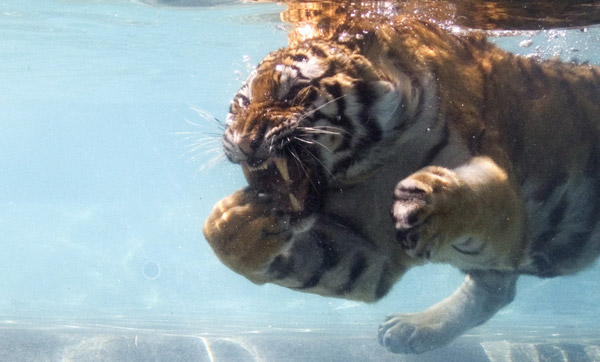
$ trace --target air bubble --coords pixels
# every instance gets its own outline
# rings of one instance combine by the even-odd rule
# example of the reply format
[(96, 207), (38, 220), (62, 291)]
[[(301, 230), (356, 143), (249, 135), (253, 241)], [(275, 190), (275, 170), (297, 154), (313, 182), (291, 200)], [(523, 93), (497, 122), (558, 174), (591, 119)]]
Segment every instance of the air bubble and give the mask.
[(160, 275), (161, 271), (160, 265), (157, 263), (153, 261), (148, 261), (143, 265), (142, 272), (145, 278), (149, 280), (153, 280), (157, 279)]
[(533, 43), (533, 40), (531, 39), (526, 39), (522, 41), (519, 44), (520, 47), (526, 48), (530, 47)]
[(351, 38), (351, 36), (347, 33), (345, 32), (339, 35), (338, 40), (340, 42), (346, 42), (350, 40)]

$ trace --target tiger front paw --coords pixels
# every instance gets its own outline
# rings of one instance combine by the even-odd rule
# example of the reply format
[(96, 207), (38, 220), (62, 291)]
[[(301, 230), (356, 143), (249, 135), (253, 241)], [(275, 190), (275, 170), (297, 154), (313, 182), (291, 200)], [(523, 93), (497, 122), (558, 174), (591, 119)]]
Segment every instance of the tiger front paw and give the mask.
[(397, 233), (396, 238), (408, 255), (417, 258), (430, 259), (432, 251), (441, 244), (459, 235), (460, 223), (456, 222), (456, 211), (452, 208), (457, 208), (456, 201), (457, 192), (460, 188), (460, 183), (453, 171), (440, 167), (431, 166), (420, 171), (399, 182), (394, 191), (394, 200), (391, 212)]
[(427, 312), (423, 312), (412, 314), (399, 314), (391, 315), (385, 318), (383, 323), (379, 326), (378, 335), (378, 342), (392, 353), (418, 354), (426, 352), (446, 345), (453, 340), (456, 336), (451, 330), (447, 330), (442, 323), (436, 323), (429, 321), (430, 317)]
[(220, 201), (216, 204), (204, 225), (203, 232), (206, 239), (219, 259), (231, 269), (257, 283), (262, 283), (261, 275), (272, 259), (281, 251), (291, 234), (289, 227), (289, 217), (272, 205), (271, 197), (248, 188), (236, 192)]

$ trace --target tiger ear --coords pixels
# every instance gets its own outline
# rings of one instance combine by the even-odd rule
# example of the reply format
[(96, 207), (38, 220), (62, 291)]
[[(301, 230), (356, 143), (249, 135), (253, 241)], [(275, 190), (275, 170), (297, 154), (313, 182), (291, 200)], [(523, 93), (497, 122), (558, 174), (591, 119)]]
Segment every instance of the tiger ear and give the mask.
[(373, 97), (376, 100), (371, 109), (371, 113), (375, 118), (383, 131), (388, 131), (394, 128), (398, 119), (398, 115), (401, 110), (402, 96), (397, 87), (392, 82), (380, 80), (381, 81), (374, 81), (371, 85), (371, 87), (374, 91)]

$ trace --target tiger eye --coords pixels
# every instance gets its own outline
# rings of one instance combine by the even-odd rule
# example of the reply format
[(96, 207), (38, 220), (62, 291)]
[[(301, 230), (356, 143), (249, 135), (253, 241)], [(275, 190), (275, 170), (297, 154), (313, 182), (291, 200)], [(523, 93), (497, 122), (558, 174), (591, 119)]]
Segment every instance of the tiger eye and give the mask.
[(293, 60), (297, 62), (304, 62), (308, 60), (308, 57), (304, 54), (296, 54), (291, 56), (292, 60)]

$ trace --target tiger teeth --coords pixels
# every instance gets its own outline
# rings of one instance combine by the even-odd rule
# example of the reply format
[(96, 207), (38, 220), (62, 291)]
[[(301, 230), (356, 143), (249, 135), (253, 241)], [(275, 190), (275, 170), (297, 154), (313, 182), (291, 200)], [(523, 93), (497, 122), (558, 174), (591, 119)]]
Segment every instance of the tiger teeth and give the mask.
[(251, 166), (247, 165), (247, 166), (250, 171), (254, 171), (263, 170), (267, 169), (269, 164), (268, 160), (256, 166)]
[(274, 161), (275, 164), (283, 180), (288, 184), (290, 183), (290, 177), (287, 164), (287, 160), (284, 158), (276, 158)]
[(302, 210), (300, 203), (294, 195), (290, 193), (289, 195), (290, 203), (291, 207), (294, 212), (298, 212)]

